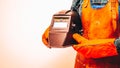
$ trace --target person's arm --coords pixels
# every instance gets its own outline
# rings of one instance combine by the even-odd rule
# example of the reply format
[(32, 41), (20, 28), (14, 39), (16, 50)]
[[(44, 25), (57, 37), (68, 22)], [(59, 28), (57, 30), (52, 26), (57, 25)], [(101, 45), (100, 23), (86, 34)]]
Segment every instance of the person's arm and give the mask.
[(77, 11), (80, 3), (80, 0), (74, 0), (72, 1), (71, 10), (76, 11)]
[(75, 45), (73, 45), (73, 47), (77, 52), (81, 54), (86, 58), (100, 58), (112, 56), (118, 55), (118, 53), (116, 45), (114, 44), (115, 38), (107, 39), (102, 39), (88, 40), (80, 35), (78, 34), (74, 34), (73, 37), (79, 44)]

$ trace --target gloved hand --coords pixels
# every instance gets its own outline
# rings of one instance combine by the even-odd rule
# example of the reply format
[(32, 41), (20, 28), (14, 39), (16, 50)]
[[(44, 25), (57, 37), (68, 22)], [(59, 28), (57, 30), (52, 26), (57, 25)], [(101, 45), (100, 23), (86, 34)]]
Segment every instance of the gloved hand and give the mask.
[(77, 52), (81, 54), (86, 58), (99, 58), (111, 56), (118, 55), (116, 48), (114, 44), (114, 40), (116, 39), (112, 38), (114, 39), (101, 39), (89, 40), (80, 35), (76, 33), (74, 35), (73, 33), (73, 38), (80, 44), (74, 45), (73, 46), (73, 47)]
[(42, 41), (48, 48), (49, 46), (48, 42), (49, 32), (49, 26), (45, 31), (42, 36)]

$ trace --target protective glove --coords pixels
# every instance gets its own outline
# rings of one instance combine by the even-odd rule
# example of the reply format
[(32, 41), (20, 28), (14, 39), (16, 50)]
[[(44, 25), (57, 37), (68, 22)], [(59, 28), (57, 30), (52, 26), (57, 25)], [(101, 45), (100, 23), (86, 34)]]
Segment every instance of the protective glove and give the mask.
[(77, 52), (81, 54), (86, 58), (101, 58), (105, 57), (118, 55), (116, 48), (115, 44), (114, 46), (114, 40), (116, 39), (112, 38), (114, 39), (101, 39), (89, 40), (80, 35), (76, 33), (74, 35), (73, 33), (73, 38), (80, 44), (74, 45), (73, 46), (73, 47)]
[(42, 36), (42, 41), (48, 48), (49, 46), (48, 42), (49, 32), (49, 28), (50, 30), (49, 26), (45, 31)]

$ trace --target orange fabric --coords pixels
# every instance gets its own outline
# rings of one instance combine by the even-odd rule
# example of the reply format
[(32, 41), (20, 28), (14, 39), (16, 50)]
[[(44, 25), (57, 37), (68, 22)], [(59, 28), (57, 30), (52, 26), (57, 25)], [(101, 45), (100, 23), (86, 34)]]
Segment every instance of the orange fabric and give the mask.
[(83, 31), (83, 36), (76, 34), (73, 35), (73, 38), (80, 43), (78, 45), (74, 45), (73, 47), (78, 53), (76, 57), (76, 59), (75, 68), (120, 68), (120, 55), (118, 55), (116, 48), (114, 44), (115, 37), (116, 38), (118, 38), (119, 34), (118, 28), (120, 25), (118, 25), (118, 0), (109, 0), (109, 1), (104, 7), (99, 9), (95, 9), (91, 8), (90, 1), (91, 0), (84, 0), (82, 6), (82, 12), (81, 16), (82, 24), (84, 32)]
[[(85, 39), (78, 37), (77, 37), (78, 39), (77, 40), (85, 42), (86, 43), (86, 44), (81, 43), (79, 42), (80, 44), (73, 46), (75, 50), (78, 50), (76, 51), (82, 54), (87, 58), (97, 58), (110, 56), (117, 55), (117, 52), (115, 47), (113, 43), (115, 41), (113, 40), (108, 42), (108, 40), (102, 40), (103, 39), (107, 39), (114, 38), (118, 37), (117, 26), (117, 22), (116, 22), (118, 18), (118, 5), (117, 0), (116, 0), (114, 5), (116, 6), (113, 11), (113, 6), (111, 9), (111, 1), (113, 0), (109, 0), (109, 1), (106, 5), (105, 7), (98, 9), (92, 9), (90, 5), (90, 0), (85, 0), (83, 1), (82, 10), (82, 14), (81, 16), (83, 29), (84, 31), (83, 35), (86, 39), (87, 40), (95, 40), (90, 42), (94, 43), (92, 44), (91, 44), (87, 42), (84, 41), (86, 40)], [(103, 42), (101, 43), (100, 43), (95, 39), (100, 39), (100, 42)], [(92, 46), (89, 46), (90, 45)], [(93, 52), (94, 51), (96, 52)]]
[[(117, 27), (118, 13), (118, 1), (116, 0), (109, 0), (109, 1), (104, 7), (99, 9), (95, 9), (91, 8), (90, 1), (91, 0), (84, 0), (83, 3), (81, 19), (82, 19), (82, 23), (84, 32), (84, 37), (88, 39), (99, 39), (103, 38), (101, 39), (106, 38), (114, 38), (119, 35), (117, 35), (118, 33), (116, 31)], [(115, 1), (114, 7), (115, 5), (114, 11), (112, 8), (111, 1)], [(112, 12), (113, 11), (115, 12)]]
[(45, 31), (42, 36), (42, 41), (48, 48), (49, 46), (48, 42), (49, 30), (49, 26)]
[(86, 58), (99, 58), (111, 56), (117, 55), (117, 51), (115, 46), (114, 43), (114, 39), (102, 39), (88, 40), (78, 34), (74, 34), (73, 37), (74, 39), (80, 43), (81, 44), (75, 45), (73, 47), (77, 52), (81, 54)]

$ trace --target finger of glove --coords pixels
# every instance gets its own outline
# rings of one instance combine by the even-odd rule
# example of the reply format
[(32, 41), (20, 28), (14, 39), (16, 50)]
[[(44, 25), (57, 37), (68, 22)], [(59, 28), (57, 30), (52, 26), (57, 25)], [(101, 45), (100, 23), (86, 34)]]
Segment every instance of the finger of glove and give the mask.
[(76, 51), (80, 48), (79, 43), (78, 45), (74, 45), (72, 46)]
[(77, 44), (72, 46), (77, 52), (81, 47), (84, 47), (88, 45)]
[(48, 45), (48, 41), (44, 34), (43, 34), (42, 38), (42, 42), (47, 46)]
[(43, 35), (42, 36), (42, 40), (45, 45), (48, 46), (48, 42), (49, 30), (49, 26), (45, 31)]
[(79, 43), (82, 43), (88, 41), (88, 40), (79, 34), (78, 33), (74, 33), (76, 34), (73, 34), (73, 38)]

